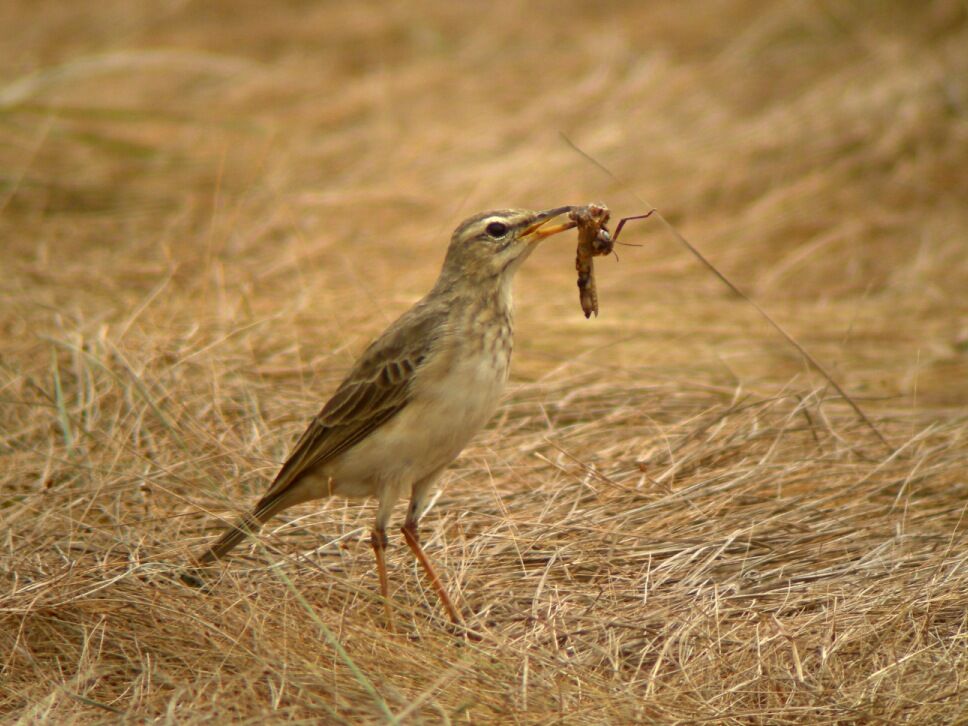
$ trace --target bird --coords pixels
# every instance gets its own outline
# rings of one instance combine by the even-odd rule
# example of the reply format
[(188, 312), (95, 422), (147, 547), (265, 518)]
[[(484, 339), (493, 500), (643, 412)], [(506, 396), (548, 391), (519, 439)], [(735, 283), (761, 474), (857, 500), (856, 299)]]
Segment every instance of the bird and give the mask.
[[(410, 496), (402, 533), (453, 624), (462, 625), (462, 619), (421, 546), (418, 525), (434, 483), (496, 411), (508, 378), (513, 342), (512, 278), (542, 240), (576, 226), (574, 221), (559, 218), (574, 207), (564, 206), (542, 210), (506, 209), (482, 212), (463, 221), (452, 235), (439, 276), (431, 290), (393, 323), (366, 348), (339, 386), (305, 430), (256, 506), (226, 531), (195, 563), (201, 567), (212, 566), (279, 512), (295, 505), (332, 496), (379, 500), (370, 542), (375, 555), (387, 628), (394, 631), (385, 559), (388, 538), (386, 532), (394, 506), (402, 496)], [(199, 579), (190, 574), (181, 579), (197, 586)]]

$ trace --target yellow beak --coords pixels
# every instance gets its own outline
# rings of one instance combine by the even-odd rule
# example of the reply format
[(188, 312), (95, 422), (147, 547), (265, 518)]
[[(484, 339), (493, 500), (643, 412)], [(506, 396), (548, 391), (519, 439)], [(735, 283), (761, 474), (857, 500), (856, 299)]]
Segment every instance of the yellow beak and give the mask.
[(574, 228), (577, 224), (571, 220), (561, 223), (551, 224), (556, 218), (572, 210), (572, 206), (564, 206), (539, 212), (521, 235), (521, 239), (531, 244), (535, 244), (552, 235)]

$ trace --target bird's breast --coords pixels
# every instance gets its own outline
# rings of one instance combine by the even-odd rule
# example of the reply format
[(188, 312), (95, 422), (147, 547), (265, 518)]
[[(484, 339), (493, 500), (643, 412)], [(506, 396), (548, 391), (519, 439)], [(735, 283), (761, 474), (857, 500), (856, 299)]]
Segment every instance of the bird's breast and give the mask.
[(422, 440), (424, 449), (430, 452), (428, 458), (437, 467), (444, 466), (453, 460), (493, 415), (500, 402), (508, 376), (512, 344), (512, 332), (509, 320), (502, 318), (477, 318), (465, 326), (456, 326), (441, 343), (415, 377), (410, 406), (412, 415), (407, 417), (411, 436)]
[(445, 412), (452, 425), (465, 422), (468, 427), (478, 428), (485, 423), (499, 403), (509, 372), (512, 343), (511, 325), (502, 321), (488, 321), (487, 324), (473, 324), (465, 329), (466, 334), (455, 331), (421, 370), (414, 382), (414, 400), (425, 402), (426, 406)]
[(407, 402), (401, 411), (341, 457), (325, 473), (336, 481), (336, 493), (356, 496), (377, 495), (388, 482), (408, 486), (436, 473), (451, 463), (493, 415), (500, 402), (508, 376), (512, 346), (512, 322), (509, 307), (500, 300), (481, 300), (477, 305), (456, 306), (438, 329), (435, 341), (412, 378)]

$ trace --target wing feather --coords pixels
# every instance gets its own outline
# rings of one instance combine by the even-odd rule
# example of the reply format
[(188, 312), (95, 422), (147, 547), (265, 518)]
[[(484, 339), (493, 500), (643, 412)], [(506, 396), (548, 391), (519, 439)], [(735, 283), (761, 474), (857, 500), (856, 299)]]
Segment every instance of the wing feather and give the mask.
[(412, 382), (441, 332), (440, 318), (418, 305), (402, 317), (365, 351), (349, 374), (302, 435), (266, 493), (257, 506), (257, 510), (269, 505), (308, 471), (324, 464), (349, 449), (395, 416), (409, 402)]

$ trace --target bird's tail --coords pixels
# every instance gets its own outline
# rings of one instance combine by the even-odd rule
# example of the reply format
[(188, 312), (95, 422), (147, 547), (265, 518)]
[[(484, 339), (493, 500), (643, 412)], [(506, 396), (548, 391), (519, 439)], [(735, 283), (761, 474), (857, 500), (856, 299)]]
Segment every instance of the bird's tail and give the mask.
[[(280, 493), (259, 502), (253, 511), (244, 516), (230, 528), (197, 560), (197, 564), (203, 567), (211, 564), (221, 559), (248, 537), (256, 534), (264, 523), (287, 505), (284, 497)], [(196, 586), (204, 586), (203, 582), (196, 573), (182, 572), (181, 579), (189, 584)]]

